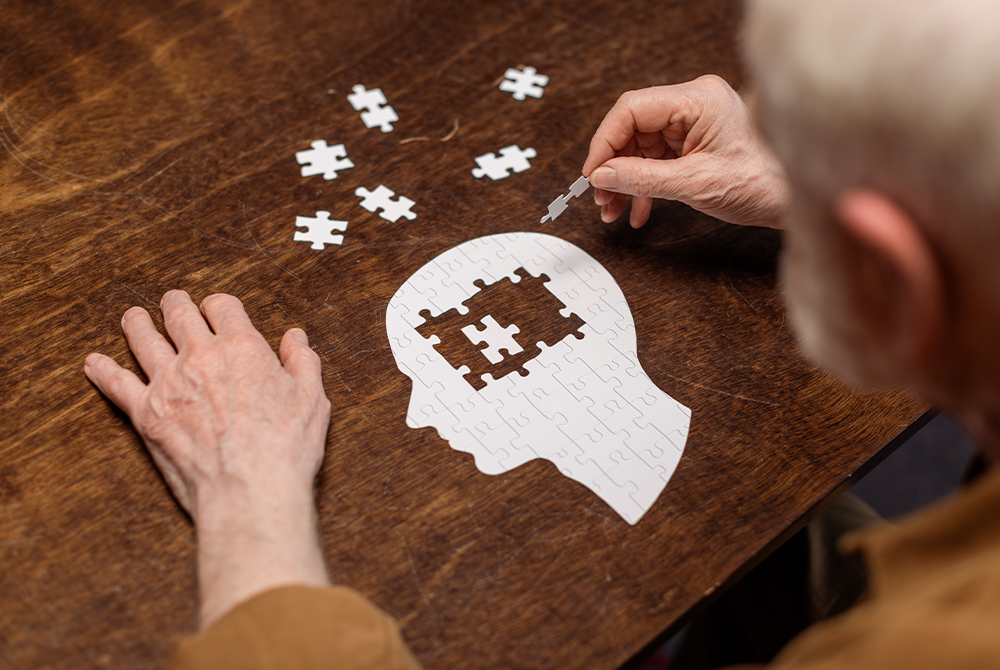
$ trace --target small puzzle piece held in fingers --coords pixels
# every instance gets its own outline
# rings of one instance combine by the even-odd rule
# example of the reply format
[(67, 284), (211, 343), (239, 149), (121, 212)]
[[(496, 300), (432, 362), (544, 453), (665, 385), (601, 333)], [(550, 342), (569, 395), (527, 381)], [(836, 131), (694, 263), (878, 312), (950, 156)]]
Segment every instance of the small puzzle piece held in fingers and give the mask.
[(536, 151), (530, 147), (522, 150), (515, 144), (501, 149), (499, 158), (493, 152), (476, 157), (475, 161), (479, 167), (472, 170), (473, 176), (477, 178), (488, 176), (494, 181), (508, 177), (511, 171), (517, 173), (523, 172), (531, 167), (528, 159), (536, 157)]
[(363, 199), (360, 205), (370, 212), (375, 213), (378, 209), (382, 209), (380, 216), (388, 221), (395, 222), (402, 217), (412, 220), (418, 216), (410, 210), (415, 201), (400, 195), (396, 200), (391, 200), (395, 193), (384, 185), (379, 185), (373, 192), (364, 187), (359, 187), (355, 190), (355, 194)]
[(380, 88), (368, 90), (362, 85), (358, 84), (353, 87), (353, 93), (346, 97), (356, 111), (367, 110), (361, 114), (361, 118), (367, 128), (380, 127), (383, 132), (389, 132), (393, 130), (392, 123), (398, 121), (398, 116), (392, 107), (387, 104), (387, 100)]
[(500, 90), (512, 93), (515, 100), (523, 101), (528, 96), (539, 99), (543, 93), (543, 87), (547, 85), (549, 78), (545, 75), (538, 74), (536, 68), (528, 66), (522, 69), (508, 68), (505, 72), (505, 78), (499, 85)]
[(348, 158), (344, 144), (337, 144), (329, 147), (326, 141), (321, 139), (311, 142), (311, 149), (296, 152), (295, 156), (298, 163), (302, 166), (300, 174), (304, 177), (323, 175), (326, 180), (337, 179), (337, 171), (355, 167), (353, 162)]
[(546, 215), (542, 217), (540, 223), (545, 223), (551, 220), (553, 221), (567, 209), (569, 201), (573, 198), (581, 195), (591, 186), (588, 178), (581, 176), (571, 185), (569, 194), (558, 196), (548, 207), (548, 211)]
[(324, 249), (324, 244), (339, 245), (343, 243), (344, 235), (332, 235), (333, 231), (345, 232), (349, 222), (330, 219), (330, 211), (316, 211), (316, 218), (296, 216), (296, 227), (306, 227), (308, 231), (296, 231), (293, 237), (293, 241), (302, 241), (311, 242), (311, 249), (318, 250)]

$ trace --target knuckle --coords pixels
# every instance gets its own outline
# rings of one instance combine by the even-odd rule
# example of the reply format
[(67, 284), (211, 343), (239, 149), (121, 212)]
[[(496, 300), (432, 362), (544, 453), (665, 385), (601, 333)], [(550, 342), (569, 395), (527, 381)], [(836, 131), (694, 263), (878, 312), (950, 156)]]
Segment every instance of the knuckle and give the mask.
[(626, 110), (631, 108), (636, 98), (639, 94), (638, 91), (630, 90), (621, 94), (618, 99), (615, 106)]
[(641, 163), (630, 169), (626, 169), (616, 170), (618, 175), (620, 190), (624, 191), (633, 196), (639, 196), (644, 195), (648, 179), (645, 168), (642, 163)]
[(226, 338), (226, 346), (238, 354), (245, 356), (257, 356), (267, 353), (272, 353), (266, 343), (260, 335), (255, 332), (242, 331), (233, 333)]
[(112, 372), (105, 377), (105, 385), (109, 393), (115, 397), (119, 397), (124, 394), (126, 387), (126, 376), (124, 372), (120, 370), (117, 370)]

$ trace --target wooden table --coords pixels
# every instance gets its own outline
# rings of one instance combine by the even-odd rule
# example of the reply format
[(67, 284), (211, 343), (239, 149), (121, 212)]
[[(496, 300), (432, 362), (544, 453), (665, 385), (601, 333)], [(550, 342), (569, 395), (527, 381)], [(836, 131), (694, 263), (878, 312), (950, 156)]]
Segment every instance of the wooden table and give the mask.
[[(685, 0), (672, 3), (403, 1), (379, 3), (190, 0), (41, 3), (13, 0), (2, 6), (0, 70), (0, 232), (0, 667), (159, 668), (196, 624), (195, 542), (190, 522), (172, 499), (126, 418), (99, 395), (82, 374), (84, 355), (98, 349), (136, 368), (120, 331), (119, 318), (130, 305), (143, 305), (159, 320), (158, 299), (168, 288), (184, 288), (197, 300), (217, 290), (239, 295), (256, 325), (274, 345), (289, 326), (304, 327), (321, 356), (334, 413), (318, 493), (322, 535), (331, 573), (397, 617), (412, 649), (429, 668), (612, 668), (623, 664), (789, 533), (922, 415), (924, 407), (902, 395), (852, 394), (799, 358), (786, 322), (775, 276), (778, 235), (720, 224), (681, 205), (662, 203), (642, 231), (602, 223), (593, 204), (577, 200), (555, 224), (538, 225), (546, 205), (579, 175), (592, 133), (621, 91), (716, 73), (741, 85), (735, 42), (741, 3), (724, 0)], [(620, 282), (636, 318), (641, 361), (656, 385), (694, 410), (691, 435), (679, 469), (651, 511), (632, 528), (592, 494), (541, 460), (491, 478), (428, 429), (410, 430), (403, 424), (410, 384), (395, 366), (383, 328), (386, 303), (401, 283), (430, 258), (472, 237), (518, 229), (559, 235), (594, 255)], [(335, 180), (301, 177), (293, 155), (319, 137), (346, 144), (357, 167)], [(351, 222), (343, 245), (318, 252), (292, 240), (294, 217), (323, 209)], [(515, 143), (537, 149), (530, 170), (502, 181), (472, 179), (473, 157)], [(416, 201), (417, 220), (392, 224), (358, 208), (354, 188), (381, 183)], [(400, 118), (392, 133), (366, 129), (345, 98), (356, 83), (382, 87)], [(519, 102), (496, 87), (506, 67), (528, 64), (551, 77), (542, 99)]]

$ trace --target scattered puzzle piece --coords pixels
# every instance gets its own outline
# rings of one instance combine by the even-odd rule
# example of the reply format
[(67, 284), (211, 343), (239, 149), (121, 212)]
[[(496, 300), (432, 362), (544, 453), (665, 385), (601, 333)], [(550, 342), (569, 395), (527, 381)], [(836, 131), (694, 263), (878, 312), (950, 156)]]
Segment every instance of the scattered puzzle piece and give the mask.
[(538, 74), (535, 68), (529, 66), (522, 69), (508, 68), (505, 72), (505, 78), (499, 85), (500, 90), (512, 93), (515, 100), (523, 101), (528, 96), (539, 99), (543, 93), (543, 87), (547, 85), (549, 80), (548, 76)]
[(476, 157), (475, 161), (479, 167), (472, 170), (473, 176), (477, 178), (488, 176), (494, 181), (508, 177), (511, 171), (517, 173), (523, 172), (531, 167), (528, 159), (536, 157), (536, 151), (530, 147), (522, 150), (515, 144), (501, 149), (499, 158), (493, 152)]
[(302, 165), (301, 176), (306, 177), (322, 174), (326, 180), (337, 179), (337, 171), (354, 167), (353, 163), (347, 156), (346, 150), (343, 144), (328, 146), (324, 139), (311, 142), (312, 149), (296, 152), (295, 156), (298, 163)]
[(346, 97), (354, 109), (358, 111), (365, 109), (366, 111), (361, 114), (361, 118), (367, 128), (380, 127), (383, 132), (389, 132), (393, 130), (392, 123), (398, 121), (398, 116), (392, 107), (387, 105), (387, 99), (380, 88), (368, 90), (362, 85), (358, 84), (353, 87), (353, 93)]
[(569, 194), (558, 196), (548, 207), (548, 213), (542, 217), (540, 223), (546, 223), (546, 221), (553, 221), (567, 209), (568, 203), (572, 198), (581, 196), (590, 186), (589, 178), (581, 176), (571, 185)]
[(389, 221), (394, 222), (403, 217), (409, 220), (415, 219), (417, 215), (409, 210), (416, 202), (403, 196), (399, 196), (396, 201), (392, 200), (394, 192), (383, 185), (379, 185), (375, 190), (371, 191), (364, 187), (358, 187), (354, 194), (363, 199), (360, 205), (365, 209), (373, 213), (382, 208), (381, 217)]
[(334, 230), (342, 232), (346, 231), (348, 221), (330, 220), (330, 211), (316, 211), (316, 218), (296, 216), (296, 227), (306, 227), (308, 231), (296, 231), (293, 238), (294, 241), (304, 241), (312, 243), (310, 248), (316, 250), (323, 250), (325, 244), (336, 245), (342, 245), (344, 236), (331, 234)]

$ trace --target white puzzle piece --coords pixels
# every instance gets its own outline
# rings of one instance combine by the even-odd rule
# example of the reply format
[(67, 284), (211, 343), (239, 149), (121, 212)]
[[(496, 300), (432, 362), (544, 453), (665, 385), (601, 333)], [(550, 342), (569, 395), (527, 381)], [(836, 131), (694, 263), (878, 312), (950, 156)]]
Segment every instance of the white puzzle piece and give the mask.
[(496, 364), (501, 362), (506, 355), (519, 353), (524, 350), (511, 335), (519, 333), (519, 328), (514, 324), (503, 329), (493, 317), (488, 315), (480, 321), (486, 327), (480, 330), (474, 323), (462, 328), (461, 332), (466, 335), (473, 344), (487, 343), (487, 347), (480, 351), (490, 363)]
[(300, 173), (304, 177), (323, 175), (325, 180), (332, 180), (337, 178), (337, 171), (355, 167), (353, 163), (347, 156), (346, 150), (343, 144), (328, 146), (324, 139), (311, 142), (312, 149), (295, 152), (296, 161), (303, 166)]
[[(691, 411), (658, 389), (640, 367), (634, 324), (624, 295), (610, 274), (585, 251), (554, 236), (522, 232), (481, 237), (452, 248), (421, 268), (400, 287), (387, 306), (386, 331), (397, 365), (413, 382), (406, 420), (411, 429), (432, 426), (454, 449), (472, 454), (478, 469), (487, 474), (501, 474), (537, 457), (549, 460), (564, 474), (590, 489), (632, 525), (651, 508), (678, 465), (687, 438)], [(461, 360), (449, 360), (437, 349), (447, 339), (451, 355)], [(496, 320), (496, 314), (517, 314), (515, 324)]]
[(375, 213), (378, 209), (382, 209), (380, 216), (389, 221), (394, 222), (403, 217), (413, 221), (418, 215), (410, 211), (415, 202), (408, 198), (401, 196), (393, 201), (394, 192), (383, 185), (379, 185), (373, 192), (364, 187), (358, 187), (355, 191), (355, 195), (362, 198), (361, 206), (370, 212)]
[(380, 88), (368, 90), (360, 83), (352, 88), (353, 93), (346, 97), (356, 111), (367, 110), (361, 114), (361, 118), (367, 128), (380, 127), (383, 132), (389, 132), (393, 130), (392, 123), (398, 121), (398, 116), (392, 107), (387, 105), (387, 99)]
[(512, 93), (515, 99), (522, 101), (528, 96), (539, 99), (543, 93), (543, 87), (547, 85), (549, 78), (545, 75), (538, 74), (536, 69), (529, 66), (522, 69), (508, 68), (505, 72), (505, 78), (499, 85), (500, 90)]
[(588, 178), (581, 176), (571, 185), (569, 194), (558, 196), (548, 207), (548, 211), (546, 215), (542, 217), (540, 223), (546, 223), (546, 221), (553, 221), (567, 209), (569, 201), (573, 198), (581, 195), (591, 186)]
[(499, 158), (493, 153), (489, 153), (476, 157), (475, 161), (478, 167), (472, 170), (473, 176), (477, 178), (488, 176), (493, 180), (503, 179), (509, 176), (509, 171), (517, 173), (523, 172), (531, 167), (528, 159), (536, 157), (536, 151), (530, 147), (522, 150), (515, 144), (501, 149)]
[(333, 231), (346, 232), (348, 221), (330, 220), (330, 211), (316, 211), (316, 218), (296, 216), (296, 227), (306, 227), (307, 231), (296, 231), (293, 237), (293, 241), (302, 241), (311, 242), (311, 249), (318, 250), (324, 250), (324, 244), (341, 245), (343, 241), (343, 235), (333, 235)]

